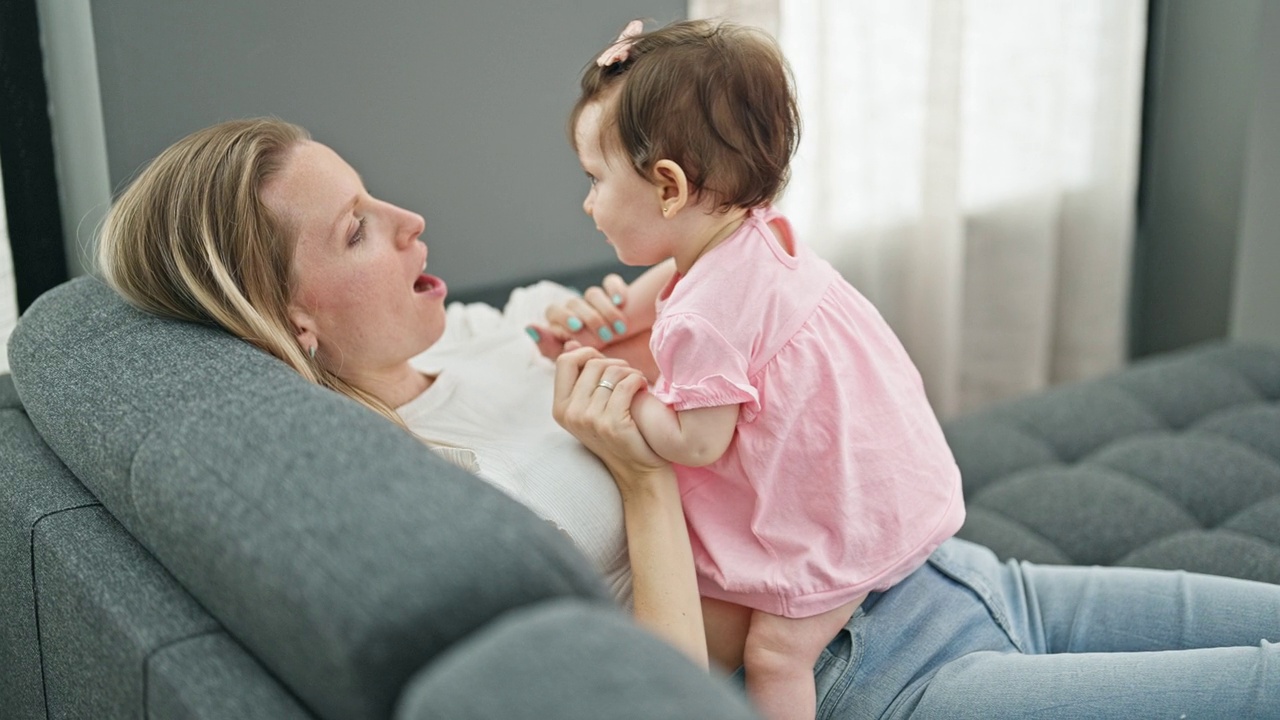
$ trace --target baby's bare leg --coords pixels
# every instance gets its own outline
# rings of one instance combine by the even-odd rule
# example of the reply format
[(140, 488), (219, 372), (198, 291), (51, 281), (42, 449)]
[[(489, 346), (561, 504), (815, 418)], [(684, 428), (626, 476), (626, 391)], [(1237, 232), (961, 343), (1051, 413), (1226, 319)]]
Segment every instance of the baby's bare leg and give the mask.
[(819, 615), (803, 618), (789, 618), (758, 611), (752, 612), (744, 650), (747, 693), (767, 720), (813, 720), (817, 712), (813, 668), (822, 650), (849, 620), (861, 599)]
[(744, 647), (753, 611), (749, 608), (725, 601), (704, 597), (701, 602), (708, 654), (711, 661), (726, 673), (732, 673), (743, 664)]

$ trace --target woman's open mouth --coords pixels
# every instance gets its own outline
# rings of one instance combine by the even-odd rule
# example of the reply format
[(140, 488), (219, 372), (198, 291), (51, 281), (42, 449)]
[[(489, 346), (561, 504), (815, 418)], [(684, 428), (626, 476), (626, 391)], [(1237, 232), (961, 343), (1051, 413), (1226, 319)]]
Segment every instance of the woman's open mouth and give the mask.
[(444, 282), (439, 278), (422, 272), (418, 277), (413, 286), (414, 293), (425, 294), (441, 296), (445, 294), (447, 288)]

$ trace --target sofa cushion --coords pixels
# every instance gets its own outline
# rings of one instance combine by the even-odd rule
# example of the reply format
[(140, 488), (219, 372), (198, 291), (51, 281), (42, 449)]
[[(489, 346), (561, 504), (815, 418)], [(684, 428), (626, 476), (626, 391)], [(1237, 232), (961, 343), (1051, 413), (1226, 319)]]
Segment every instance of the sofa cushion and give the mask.
[(1056, 388), (1032, 397), (1001, 404), (945, 424), (944, 428), (962, 471), (970, 514), (959, 536), (990, 546), (1001, 556), (1050, 563), (1124, 565), (1191, 570), (1280, 583), (1280, 410), (1280, 349), (1264, 345), (1215, 343), (1145, 360), (1104, 379)]
[(99, 503), (72, 475), (43, 441), (23, 411), (8, 375), (0, 375), (0, 546), (0, 669), (0, 716), (20, 718), (45, 717), (45, 698), (39, 630), (36, 613), (36, 584), (33, 572), (33, 549), (36, 530), (44, 521), (76, 508), (96, 507)]
[(184, 592), (175, 586), (170, 578), (100, 505), (65, 511), (45, 518), (32, 534), (45, 699), (50, 717), (89, 717), (109, 720), (135, 718), (144, 703), (147, 661), (150, 654), (174, 642), (217, 631), (219, 626)]
[(553, 528), (502, 493), (442, 461), (406, 432), (344, 397), (306, 382), (277, 360), (215, 329), (159, 319), (132, 309), (95, 278), (80, 278), (44, 294), (23, 316), (11, 339), (10, 358), (16, 388), (33, 422), (53, 450), (123, 526), (223, 625), (311, 709), (323, 718), (386, 718), (407, 677), (451, 645), (507, 610), (549, 598), (575, 595), (612, 607), (588, 562)]

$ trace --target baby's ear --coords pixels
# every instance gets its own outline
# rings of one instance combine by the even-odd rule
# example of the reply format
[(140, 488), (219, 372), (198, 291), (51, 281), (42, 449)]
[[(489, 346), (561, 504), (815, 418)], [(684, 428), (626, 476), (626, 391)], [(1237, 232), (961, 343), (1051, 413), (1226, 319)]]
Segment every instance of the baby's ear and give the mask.
[(670, 219), (690, 204), (690, 189), (687, 177), (682, 168), (674, 161), (667, 159), (657, 161), (652, 171), (652, 181), (657, 192), (663, 218)]

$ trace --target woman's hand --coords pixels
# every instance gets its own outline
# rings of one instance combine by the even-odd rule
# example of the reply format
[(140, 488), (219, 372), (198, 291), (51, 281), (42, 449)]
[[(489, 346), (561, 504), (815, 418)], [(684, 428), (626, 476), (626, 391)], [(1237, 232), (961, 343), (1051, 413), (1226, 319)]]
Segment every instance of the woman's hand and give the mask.
[(635, 620), (678, 648), (701, 667), (708, 667), (707, 647), (693, 558), (674, 470), (648, 446), (631, 416), (631, 402), (647, 386), (642, 374), (621, 360), (604, 357), (597, 349), (570, 344), (557, 361), (553, 410), (554, 418), (605, 463), (621, 493), (631, 569)]
[(631, 327), (626, 312), (629, 294), (629, 285), (618, 274), (608, 274), (599, 285), (589, 288), (580, 296), (550, 307), (545, 312), (546, 323), (530, 325), (531, 336), (535, 334), (540, 352), (550, 359), (558, 359), (568, 341), (574, 341), (583, 346), (597, 348), (607, 347), (647, 327)]
[(641, 434), (631, 414), (631, 404), (637, 393), (645, 391), (647, 383), (642, 373), (621, 360), (606, 357), (594, 348), (578, 346), (571, 342), (570, 348), (559, 357), (556, 364), (553, 415), (556, 420), (604, 462), (614, 475), (624, 495), (633, 488), (624, 486), (632, 480), (651, 471), (665, 470), (670, 466), (651, 449)]

